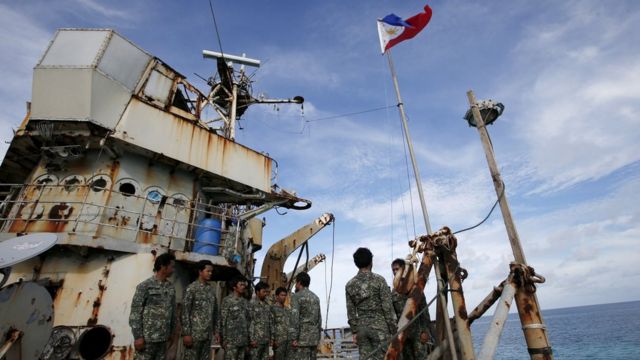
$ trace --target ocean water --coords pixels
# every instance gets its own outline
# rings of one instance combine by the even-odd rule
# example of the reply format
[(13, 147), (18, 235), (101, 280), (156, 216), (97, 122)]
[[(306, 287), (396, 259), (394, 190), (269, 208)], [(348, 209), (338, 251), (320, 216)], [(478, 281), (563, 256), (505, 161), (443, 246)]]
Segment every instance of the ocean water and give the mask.
[[(542, 314), (548, 330), (549, 336), (555, 359), (627, 359), (640, 360), (640, 300), (631, 302), (617, 303), (548, 310), (543, 310)], [(529, 359), (525, 342), (519, 319), (517, 314), (510, 314), (504, 328), (496, 354), (495, 359)], [(474, 322), (472, 328), (475, 351), (479, 350), (491, 319), (493, 308), (484, 317)]]

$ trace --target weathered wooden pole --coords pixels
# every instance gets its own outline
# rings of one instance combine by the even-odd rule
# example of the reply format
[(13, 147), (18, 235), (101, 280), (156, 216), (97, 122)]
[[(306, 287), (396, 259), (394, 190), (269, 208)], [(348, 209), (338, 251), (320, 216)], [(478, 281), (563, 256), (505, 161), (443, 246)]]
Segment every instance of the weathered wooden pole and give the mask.
[[(482, 117), (473, 91), (469, 90), (467, 95), (471, 109), (480, 137), (494, 185), (508, 236), (516, 263), (526, 266), (526, 260), (511, 213), (501, 177), (485, 123)], [(515, 298), (518, 311), (531, 359), (553, 359), (552, 350), (546, 331), (546, 327), (543, 321), (536, 294), (527, 287), (520, 285), (516, 291)]]

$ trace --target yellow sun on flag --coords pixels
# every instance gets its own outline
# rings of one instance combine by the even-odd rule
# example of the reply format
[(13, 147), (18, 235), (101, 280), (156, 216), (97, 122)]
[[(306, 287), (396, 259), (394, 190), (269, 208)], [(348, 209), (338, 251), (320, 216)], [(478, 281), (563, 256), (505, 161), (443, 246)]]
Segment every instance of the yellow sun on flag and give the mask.
[(392, 36), (397, 34), (399, 30), (398, 29), (394, 27), (395, 28), (386, 28), (385, 31), (388, 35)]

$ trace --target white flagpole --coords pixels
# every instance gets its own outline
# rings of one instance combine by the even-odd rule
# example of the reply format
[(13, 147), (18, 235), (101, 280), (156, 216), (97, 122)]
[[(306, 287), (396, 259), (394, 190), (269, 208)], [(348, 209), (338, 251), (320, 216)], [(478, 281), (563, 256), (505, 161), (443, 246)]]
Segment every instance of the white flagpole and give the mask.
[[(401, 97), (397, 78), (391, 55), (390, 48), (386, 53), (393, 81), (396, 94), (404, 132), (406, 138), (415, 177), (427, 234), (431, 236), (432, 232), (421, 182), (421, 179), (409, 131), (403, 104)], [(438, 304), (444, 316), (444, 322), (450, 353), (452, 360), (457, 360), (456, 348), (449, 318), (446, 298), (443, 292), (443, 282), (441, 276), (438, 258), (434, 259), (434, 268), (437, 282), (438, 300)], [(413, 299), (410, 297), (405, 305), (405, 310)]]
[(391, 55), (391, 51), (389, 48), (386, 52), (387, 58), (393, 81), (398, 103), (397, 105), (400, 113), (405, 137), (406, 137), (409, 152), (414, 173), (421, 206), (425, 225), (428, 235), (432, 235), (432, 231), (430, 223), (424, 195), (419, 171), (416, 160), (412, 142), (410, 136), (408, 125), (404, 109), (404, 105), (402, 101), (396, 74)]

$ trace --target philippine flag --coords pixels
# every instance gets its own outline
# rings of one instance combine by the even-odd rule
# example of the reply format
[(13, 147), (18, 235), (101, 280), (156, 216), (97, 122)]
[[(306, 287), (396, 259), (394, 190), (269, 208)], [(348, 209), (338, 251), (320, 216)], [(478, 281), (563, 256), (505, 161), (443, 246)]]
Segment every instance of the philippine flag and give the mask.
[(383, 54), (389, 49), (402, 41), (410, 39), (417, 35), (428, 23), (432, 16), (432, 9), (426, 4), (424, 11), (405, 20), (394, 14), (387, 15), (384, 18), (377, 21), (381, 51)]

